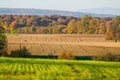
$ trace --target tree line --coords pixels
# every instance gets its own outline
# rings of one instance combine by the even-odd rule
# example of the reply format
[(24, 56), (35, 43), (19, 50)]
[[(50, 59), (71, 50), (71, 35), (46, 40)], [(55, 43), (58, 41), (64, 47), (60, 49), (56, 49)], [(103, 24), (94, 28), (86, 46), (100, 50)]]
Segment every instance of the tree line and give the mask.
[(119, 40), (120, 38), (120, 16), (117, 16), (113, 18), (108, 17), (104, 18), (95, 17), (89, 16), (88, 15), (78, 18), (79, 17), (65, 16), (54, 15), (48, 16), (37, 16), (21, 15), (0, 15), (0, 26), (1, 26), (5, 29), (6, 33), (32, 33), (49, 34), (106, 34), (106, 39), (110, 39)]

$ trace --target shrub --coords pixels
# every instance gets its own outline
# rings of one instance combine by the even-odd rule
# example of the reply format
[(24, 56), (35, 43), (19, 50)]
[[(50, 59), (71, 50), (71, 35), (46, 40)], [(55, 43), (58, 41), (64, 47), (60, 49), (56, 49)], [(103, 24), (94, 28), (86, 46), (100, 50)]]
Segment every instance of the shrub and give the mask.
[(120, 33), (117, 33), (117, 38), (120, 42)]
[(0, 56), (6, 56), (7, 54), (7, 42), (6, 37), (4, 33), (5, 32), (3, 28), (0, 26)]
[(50, 60), (53, 56), (53, 54), (51, 53), (50, 54), (49, 52), (48, 57)]
[(120, 54), (114, 54), (109, 52), (107, 53), (97, 55), (93, 58), (94, 60), (107, 61), (118, 61), (119, 63), (120, 59)]
[(109, 32), (108, 31), (105, 35), (105, 39), (108, 40), (113, 40), (113, 34)]
[(69, 51), (62, 51), (62, 52), (58, 57), (58, 59), (66, 59), (70, 60), (75, 59), (75, 56)]
[(29, 52), (24, 46), (23, 48), (19, 50), (11, 51), (11, 54), (8, 56), (13, 57), (30, 57), (31, 53), (29, 53)]

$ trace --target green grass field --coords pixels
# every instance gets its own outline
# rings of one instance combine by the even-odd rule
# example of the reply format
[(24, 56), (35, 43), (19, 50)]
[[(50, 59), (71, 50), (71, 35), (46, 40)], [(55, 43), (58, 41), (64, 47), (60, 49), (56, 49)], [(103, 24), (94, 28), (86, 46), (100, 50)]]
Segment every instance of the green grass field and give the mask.
[(80, 61), (70, 60), (72, 61), (66, 60), (59, 60), (41, 59), (37, 59), (19, 58), (7, 58), (1, 57), (0, 60), (0, 80), (120, 80), (120, 62), (112, 62), (94, 61)]

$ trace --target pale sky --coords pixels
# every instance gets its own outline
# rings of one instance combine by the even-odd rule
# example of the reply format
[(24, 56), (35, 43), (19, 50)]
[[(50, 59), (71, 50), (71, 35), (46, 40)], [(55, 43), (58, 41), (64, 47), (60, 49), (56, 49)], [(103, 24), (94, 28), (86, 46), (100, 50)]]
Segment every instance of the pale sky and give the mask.
[(113, 8), (120, 8), (120, 0), (0, 0), (0, 8), (30, 8), (41, 9), (45, 9), (60, 10), (73, 11), (77, 11), (83, 9), (98, 8), (108, 7)]

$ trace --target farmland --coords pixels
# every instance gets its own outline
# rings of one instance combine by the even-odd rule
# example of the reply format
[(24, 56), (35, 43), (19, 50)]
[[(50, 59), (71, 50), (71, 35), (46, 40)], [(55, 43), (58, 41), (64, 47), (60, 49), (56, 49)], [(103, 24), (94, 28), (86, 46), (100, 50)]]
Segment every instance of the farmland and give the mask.
[(18, 58), (7, 58), (1, 57), (0, 60), (0, 80), (120, 80), (120, 63), (118, 62), (112, 62), (94, 61), (80, 61), (70, 60), (72, 61), (64, 60), (58, 60), (40, 59), (36, 59)]
[(30, 53), (31, 51), (32, 55), (49, 55), (47, 54), (59, 55), (63, 50), (68, 51), (70, 51), (74, 54), (78, 56), (91, 56), (101, 53), (106, 52), (110, 52), (116, 54), (120, 54), (120, 42), (115, 43), (114, 41), (108, 41), (104, 39), (105, 35), (101, 34), (20, 34), (12, 36), (7, 36), (8, 42), (8, 52), (10, 53), (11, 50), (15, 50), (20, 49), (20, 48), (25, 46), (29, 51)]

